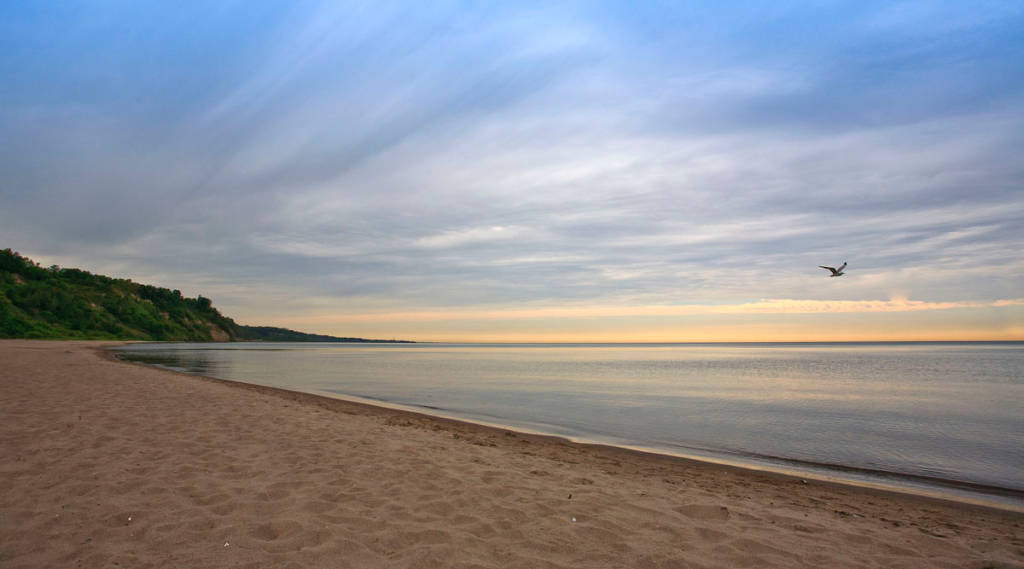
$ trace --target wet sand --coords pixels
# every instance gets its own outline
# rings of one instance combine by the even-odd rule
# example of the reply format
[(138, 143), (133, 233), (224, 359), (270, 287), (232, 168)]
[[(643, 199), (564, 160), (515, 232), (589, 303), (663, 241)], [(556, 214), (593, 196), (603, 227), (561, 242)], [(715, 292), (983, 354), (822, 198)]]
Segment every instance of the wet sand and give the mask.
[(184, 375), (111, 360), (94, 349), (101, 343), (0, 340), (0, 567), (291, 567), (295, 568), (702, 567), (1024, 567), (1024, 515), (940, 501), (786, 477), (528, 435), (349, 402)]

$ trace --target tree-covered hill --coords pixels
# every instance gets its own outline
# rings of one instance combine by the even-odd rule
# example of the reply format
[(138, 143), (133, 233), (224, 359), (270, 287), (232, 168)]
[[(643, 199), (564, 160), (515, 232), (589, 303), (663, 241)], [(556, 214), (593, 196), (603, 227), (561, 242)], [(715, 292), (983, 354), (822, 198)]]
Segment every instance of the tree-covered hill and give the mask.
[(278, 341), (365, 341), (360, 339), (306, 334), (281, 328), (241, 326), (220, 313), (206, 297), (186, 298), (178, 291), (95, 274), (75, 268), (43, 267), (9, 249), (0, 250), (0, 338), (95, 339), (203, 341), (259, 340)]
[(408, 341), (390, 340), (370, 340), (361, 338), (337, 337), (326, 335), (305, 333), (279, 327), (238, 325), (238, 334), (240, 339), (250, 341), (295, 342), (381, 342), (413, 343)]

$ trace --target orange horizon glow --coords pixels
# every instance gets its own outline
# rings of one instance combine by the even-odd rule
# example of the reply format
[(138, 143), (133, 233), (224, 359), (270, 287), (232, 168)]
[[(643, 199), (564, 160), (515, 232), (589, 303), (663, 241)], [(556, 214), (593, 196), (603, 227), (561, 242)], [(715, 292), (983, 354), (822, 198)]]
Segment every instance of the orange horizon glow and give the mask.
[(378, 311), (347, 314), (325, 309), (316, 314), (282, 316), (274, 319), (275, 325), (338, 336), (447, 342), (613, 343), (736, 342), (847, 342), (870, 341), (1024, 341), (1024, 299), (1007, 299), (985, 302), (927, 302), (898, 298), (882, 301), (832, 301), (781, 299), (722, 305), (561, 306), (399, 311)]

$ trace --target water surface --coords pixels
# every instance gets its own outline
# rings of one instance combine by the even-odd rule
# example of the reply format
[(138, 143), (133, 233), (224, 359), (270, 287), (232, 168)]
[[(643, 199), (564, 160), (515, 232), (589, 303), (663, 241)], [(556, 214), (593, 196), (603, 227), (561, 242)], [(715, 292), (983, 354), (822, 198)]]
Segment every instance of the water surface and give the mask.
[(388, 344), (222, 343), (218, 344), (141, 344), (118, 349), (123, 357), (209, 376), (315, 393), (381, 401), (447, 416), (573, 438), (737, 464), (882, 485), (910, 486), (946, 492), (959, 486), (984, 486), (970, 490), (1000, 494), (1002, 488), (1020, 505), (1024, 482), (1024, 343), (683, 344)]

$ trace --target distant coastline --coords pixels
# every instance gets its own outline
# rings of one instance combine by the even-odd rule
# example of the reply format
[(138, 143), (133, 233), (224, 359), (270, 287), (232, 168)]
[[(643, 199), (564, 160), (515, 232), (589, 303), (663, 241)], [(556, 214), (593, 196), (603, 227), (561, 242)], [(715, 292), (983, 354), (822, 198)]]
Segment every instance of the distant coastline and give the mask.
[(301, 332), (285, 328), (266, 326), (250, 326), (240, 325), (239, 327), (242, 337), (238, 340), (248, 342), (324, 342), (347, 343), (416, 343), (408, 340), (397, 340), (369, 339), (353, 337), (338, 337), (334, 336)]

